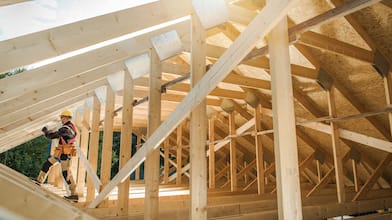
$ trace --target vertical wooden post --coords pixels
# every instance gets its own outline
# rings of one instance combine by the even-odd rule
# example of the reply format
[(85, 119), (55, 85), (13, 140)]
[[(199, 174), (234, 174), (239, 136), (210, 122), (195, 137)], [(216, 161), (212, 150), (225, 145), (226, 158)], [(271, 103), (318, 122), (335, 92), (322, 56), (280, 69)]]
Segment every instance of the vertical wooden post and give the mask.
[(262, 117), (261, 113), (262, 109), (261, 103), (260, 105), (259, 103), (255, 109), (255, 133), (256, 131), (255, 137), (256, 157), (257, 176), (258, 194), (266, 193), (265, 192), (265, 184), (264, 179), (265, 181), (264, 166), (263, 152), (262, 139), (262, 135), (257, 135), (257, 132), (261, 131), (262, 129), (261, 125)]
[[(278, 206), (279, 219), (302, 219), (302, 209), (299, 176), (298, 159), (296, 135), (295, 118), (293, 100), (293, 94), (291, 74), (289, 54), (288, 35), (287, 19), (285, 16), (272, 30), (269, 35), (269, 43), (271, 78), (272, 101), (273, 111), (274, 142), (276, 166)], [(272, 5), (272, 0), (268, 2)]]
[[(384, 83), (384, 87), (386, 98), (386, 104), (387, 106), (391, 105), (392, 101), (392, 85), (391, 72), (388, 72), (390, 73), (383, 77)], [(389, 112), (388, 115), (389, 124), (391, 136), (392, 134), (392, 112)]]
[[(88, 159), (92, 169), (95, 173), (97, 170), (98, 157), (99, 131), (100, 116), (101, 108), (101, 104), (96, 96), (93, 96), (93, 105), (92, 120), (90, 138), (88, 155)], [(87, 189), (86, 202), (91, 202), (95, 197), (95, 188), (93, 182), (90, 178), (87, 178)]]
[[(114, 110), (115, 98), (115, 94), (111, 87), (107, 85), (106, 90), (106, 103), (105, 108), (104, 127), (103, 136), (101, 164), (101, 181), (102, 183), (101, 190), (106, 187), (106, 186), (110, 181), (111, 173), (112, 153), (113, 131)], [(101, 203), (100, 207), (107, 207), (108, 203), (108, 198), (102, 203)]]
[[(330, 123), (331, 131), (332, 142), (334, 161), (336, 181), (337, 192), (338, 202), (342, 203), (346, 201), (345, 194), (344, 182), (343, 163), (344, 152), (342, 152), (342, 148), (339, 144), (339, 129), (335, 121)], [(328, 102), (329, 114), (332, 118), (336, 117), (335, 95), (334, 92), (335, 89), (333, 85), (329, 91), (327, 91), (328, 97)]]
[[(207, 166), (206, 149), (207, 127), (206, 102), (204, 98), (191, 112), (190, 129), (190, 220), (207, 220)], [(199, 19), (195, 13), (192, 14), (191, 55), (191, 86), (193, 87), (201, 80), (205, 73), (206, 69), (206, 52), (205, 31), (201, 24)]]
[(320, 161), (318, 160), (316, 160), (317, 171), (318, 181), (320, 184), (322, 177), (320, 164)]
[[(160, 151), (159, 147), (148, 154), (145, 161), (145, 182), (146, 188), (144, 216), (144, 219), (149, 220), (154, 220), (159, 218), (159, 191)], [(161, 122), (161, 63), (157, 54), (155, 50), (151, 50), (151, 70), (149, 84), (149, 95), (148, 122), (147, 131), (149, 138), (159, 126)]]
[[(139, 131), (137, 139), (136, 152), (140, 149), (141, 145), (141, 141), (143, 137), (143, 136)], [(136, 169), (135, 174), (135, 180), (140, 180), (140, 167), (139, 165)]]
[[(133, 104), (132, 106), (134, 84), (133, 80), (128, 70), (124, 70), (125, 74), (124, 74), (123, 97), (122, 121), (120, 141), (119, 170), (129, 161), (131, 157), (132, 145), (132, 134), (133, 112)], [(129, 176), (123, 182), (118, 185), (118, 205), (117, 203), (118, 211), (118, 215), (128, 215), (129, 190), (130, 182)]]
[[(80, 132), (81, 133), (81, 137), (80, 148), (84, 155), (87, 155), (88, 149), (89, 136), (90, 120), (90, 111), (86, 104), (85, 104), (83, 112), (83, 124), (82, 128)], [(80, 196), (84, 196), (84, 192), (86, 175), (86, 168), (84, 164), (83, 163), (79, 163), (77, 179), (74, 180), (77, 182), (77, 194)]]
[[(230, 142), (230, 172), (231, 190), (232, 192), (237, 191), (238, 186), (237, 181), (237, 166), (236, 141), (234, 137), (231, 137)], [(235, 121), (235, 113), (234, 111), (229, 114), (229, 135), (235, 135), (236, 130)]]
[(352, 160), (352, 164), (353, 174), (354, 182), (355, 192), (358, 192), (359, 190), (358, 180), (357, 167), (356, 162), (353, 158)]
[(214, 189), (215, 187), (215, 148), (214, 150), (215, 144), (213, 143), (215, 139), (215, 118), (213, 117), (212, 116), (209, 120), (209, 187), (210, 189)]
[[(82, 128), (82, 116), (80, 112), (81, 111), (76, 111), (75, 115), (73, 120), (76, 126), (77, 130), (77, 135), (75, 140), (77, 144), (80, 144), (81, 142), (81, 133), (80, 135)], [(79, 159), (78, 156), (74, 156), (71, 161), (71, 165), (70, 169), (73, 177), (75, 181), (77, 180), (78, 172), (77, 173), (79, 163)], [(53, 151), (51, 154), (55, 153), (54, 152), (54, 148), (53, 147)]]
[(170, 141), (169, 143), (169, 138), (167, 138), (166, 140), (165, 138), (164, 145), (164, 153), (165, 157), (164, 158), (164, 183), (167, 184), (169, 183), (169, 159), (170, 161), (169, 154), (169, 149), (170, 151), (169, 147)]
[(176, 185), (181, 185), (182, 175), (182, 129), (183, 123), (181, 123), (177, 128), (177, 161), (176, 159), (177, 165), (177, 174)]

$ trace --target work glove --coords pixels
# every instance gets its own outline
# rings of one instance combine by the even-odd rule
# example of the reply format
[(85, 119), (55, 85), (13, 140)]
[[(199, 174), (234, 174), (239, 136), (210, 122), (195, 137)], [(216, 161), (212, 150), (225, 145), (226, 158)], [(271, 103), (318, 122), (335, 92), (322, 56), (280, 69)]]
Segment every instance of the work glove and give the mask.
[(46, 126), (42, 128), (41, 130), (45, 135), (48, 131), (48, 128)]

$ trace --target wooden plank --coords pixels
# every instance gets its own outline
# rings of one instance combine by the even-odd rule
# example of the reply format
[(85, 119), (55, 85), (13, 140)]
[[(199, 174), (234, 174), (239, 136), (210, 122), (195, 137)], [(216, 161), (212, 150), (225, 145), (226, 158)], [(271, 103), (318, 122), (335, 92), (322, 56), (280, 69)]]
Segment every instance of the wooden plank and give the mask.
[(200, 81), (184, 99), (145, 143), (143, 148), (126, 164), (112, 180), (111, 184), (105, 188), (89, 206), (92, 208), (97, 206), (108, 194), (114, 187), (133, 171), (139, 164), (143, 162), (147, 153), (158, 147), (161, 142), (168, 136), (195, 106), (197, 106), (216, 85), (225, 78), (230, 71), (237, 65), (254, 46), (257, 40), (266, 35), (271, 29), (287, 12), (293, 1), (280, 0), (282, 1), (276, 1), (272, 4), (267, 6), (260, 13), (241, 34), (238, 38), (212, 68), (206, 74)]
[[(100, 178), (102, 183), (101, 190), (110, 182), (111, 173), (112, 155), (113, 132), (114, 109), (115, 99), (115, 94), (110, 86), (106, 86), (106, 96), (105, 111), (104, 122), (103, 137), (101, 159), (101, 170), (100, 168), (101, 173)], [(106, 200), (101, 207), (108, 207), (108, 200)]]
[(165, 139), (164, 144), (164, 183), (167, 184), (169, 183), (169, 154), (170, 150), (169, 147), (170, 141), (169, 139)]
[[(159, 217), (159, 182), (160, 168), (159, 170), (160, 162), (160, 151), (158, 147), (148, 155), (147, 155), (145, 163), (145, 184), (146, 188), (145, 195), (144, 219), (151, 220), (158, 219)], [(150, 53), (151, 59), (151, 70), (149, 84), (149, 97), (148, 116), (147, 135), (150, 137), (159, 126), (161, 122), (161, 64), (157, 53), (153, 48)]]
[[(88, 159), (92, 169), (96, 174), (97, 171), (98, 158), (99, 138), (99, 134), (100, 128), (99, 130), (100, 122), (101, 104), (96, 96), (93, 96), (93, 106), (92, 115), (91, 130), (89, 144)], [(87, 185), (86, 202), (90, 202), (94, 200), (96, 191), (93, 182), (91, 178), (87, 178)]]
[(354, 185), (355, 192), (358, 192), (359, 190), (358, 174), (356, 161), (353, 159), (351, 160), (352, 164), (352, 169), (353, 173)]
[[(51, 100), (55, 98), (58, 102), (59, 96), (64, 97), (67, 93), (71, 93), (73, 91), (78, 90), (82, 87), (88, 87), (100, 81), (105, 77), (113, 72), (113, 70), (121, 67), (117, 64), (113, 64), (103, 68), (99, 68), (82, 74), (78, 74), (72, 77), (68, 78), (63, 78), (56, 76), (58, 80), (62, 79), (63, 80), (56, 83), (44, 85), (45, 86), (24, 93), (23, 96), (19, 96), (15, 98), (10, 99), (1, 103), (3, 107), (1, 110), (2, 118), (6, 116), (9, 117), (16, 117), (22, 114), (27, 115), (38, 110), (32, 110), (32, 107), (41, 106), (46, 106), (41, 104)], [(30, 80), (34, 81), (39, 79), (38, 78)], [(24, 84), (22, 80), (18, 83)], [(89, 89), (91, 90), (95, 89), (90, 87)], [(17, 95), (23, 95), (20, 94), (22, 90)], [(1, 80), (8, 80), (6, 78)], [(2, 121), (4, 119), (0, 119)]]
[(315, 32), (309, 31), (302, 34), (300, 38), (299, 43), (315, 48), (328, 51), (333, 53), (342, 55), (360, 60), (373, 65), (374, 59), (374, 54), (373, 52), (338, 40)]
[[(235, 138), (231, 138), (230, 141), (230, 186), (231, 192), (234, 192), (238, 190), (238, 186), (237, 169), (237, 153), (236, 142)], [(229, 114), (229, 135), (235, 135), (236, 126), (235, 123), (235, 113), (234, 111)]]
[(376, 182), (377, 180), (382, 174), (389, 165), (392, 160), (392, 155), (390, 152), (389, 155), (388, 153), (377, 166), (373, 173), (371, 175), (364, 184), (359, 191), (354, 197), (352, 200), (353, 201), (357, 201), (366, 197), (366, 195), (370, 190)]
[[(123, 61), (134, 56), (139, 55), (147, 50), (151, 47), (150, 38), (157, 35), (173, 30), (176, 30), (181, 37), (185, 37), (189, 30), (189, 20), (183, 22), (147, 33), (127, 40), (78, 55), (50, 64), (34, 69), (23, 72), (13, 76), (5, 78), (0, 81), (0, 86), (2, 93), (0, 93), (0, 102), (21, 95), (21, 91), (25, 92), (37, 90), (52, 85), (70, 77), (74, 77), (79, 74), (103, 68), (109, 68), (105, 71), (114, 72), (121, 70), (123, 68), (110, 68), (111, 65), (122, 64)], [(127, 48), (132, 48), (132, 50), (125, 49)], [(61, 88), (68, 85), (63, 85)], [(58, 77), (60, 75), (63, 77)]]
[[(119, 164), (119, 169), (121, 169), (128, 161), (131, 157), (132, 147), (132, 136), (133, 114), (133, 107), (132, 103), (133, 97), (134, 83), (130, 73), (126, 69), (124, 74), (123, 89), (123, 97), (122, 104), (123, 102), (122, 117), (122, 121), (120, 141)], [(129, 195), (130, 181), (128, 177), (123, 182), (118, 185), (118, 202), (117, 200), (118, 215), (123, 216), (128, 216), (128, 211)]]
[(208, 130), (209, 134), (209, 158), (209, 173), (208, 171), (209, 177), (209, 187), (210, 189), (214, 189), (215, 187), (215, 143), (214, 145), (215, 137), (215, 119), (216, 118), (212, 117), (208, 120), (209, 124), (209, 126)]
[[(101, 42), (118, 37), (175, 19), (191, 14), (191, 4), (187, 1), (178, 2), (175, 0), (164, 0), (119, 11), (69, 24), (16, 38), (0, 42), (0, 59), (2, 62), (0, 73), (21, 67), (46, 59), (57, 56)], [(174, 3), (177, 7), (171, 7)]]
[(333, 19), (336, 19), (347, 15), (360, 10), (381, 1), (382, 0), (355, 0), (357, 1), (352, 1), (345, 3), (345, 4), (332, 9), (324, 13), (314, 17), (295, 26), (289, 29), (289, 35), (296, 34), (300, 34), (304, 32), (309, 30), (314, 27), (325, 23)]
[(0, 7), (3, 6), (11, 5), (25, 2), (29, 1), (31, 0), (1, 0), (0, 3)]
[[(86, 175), (86, 169), (85, 165), (81, 162), (80, 161), (78, 169), (78, 173), (76, 182), (77, 188), (77, 194), (82, 197), (84, 196), (85, 181)], [(80, 148), (84, 155), (87, 155), (88, 149), (89, 131), (89, 127), (83, 126), (80, 132), (81, 132), (81, 137)], [(90, 125), (90, 111), (86, 105), (86, 103), (83, 109), (83, 114), (82, 121), (86, 121), (88, 125), (89, 123)]]
[[(190, 117), (190, 123), (189, 128), (190, 132), (189, 136), (190, 142), (189, 141), (190, 148), (189, 152), (190, 156), (190, 196), (189, 215), (191, 220), (207, 220), (207, 166), (206, 155), (207, 125), (206, 99), (204, 99), (192, 110)], [(192, 89), (201, 80), (206, 71), (206, 34), (201, 23), (198, 16), (195, 14), (190, 18), (192, 19), (191, 36), (192, 41), (191, 48), (191, 83)]]
[[(289, 52), (288, 29), (286, 16), (284, 17), (270, 33), (268, 37), (269, 43), (271, 74), (272, 104), (273, 116), (275, 160), (276, 166), (278, 209), (279, 219), (302, 219), (302, 209), (299, 177), (297, 143), (296, 137), (295, 118), (290, 65)], [(270, 0), (267, 5), (272, 4), (272, 1)]]
[(179, 174), (177, 177), (176, 181), (176, 185), (181, 185), (182, 181), (182, 144), (182, 134), (183, 128), (182, 130), (183, 124), (180, 124), (177, 128), (176, 134), (177, 140), (177, 155), (176, 153), (177, 170), (176, 168), (177, 172), (175, 173)]
[[(256, 160), (258, 162), (256, 163), (257, 171), (257, 179), (258, 193), (259, 195), (265, 193), (265, 183), (264, 162), (264, 157), (262, 139), (263, 139), (262, 135), (255, 135)], [(262, 114), (261, 112), (262, 108), (260, 104), (259, 103), (255, 109), (255, 124), (254, 128), (256, 133), (260, 131), (262, 131), (261, 120), (262, 122)]]
[[(338, 202), (342, 203), (346, 201), (344, 182), (343, 159), (343, 149), (340, 145), (339, 140), (339, 130), (338, 125), (334, 122), (330, 122), (331, 131), (332, 145), (334, 162), (336, 182)], [(332, 117), (336, 117), (337, 113), (336, 114), (335, 92), (334, 93), (335, 88), (333, 87), (328, 92), (327, 90), (329, 115)]]
[[(59, 96), (54, 96), (48, 99), (44, 102), (42, 102), (27, 106), (21, 111), (15, 110), (13, 106), (11, 109), (11, 113), (4, 116), (0, 118), (0, 131), (9, 131), (18, 127), (19, 126), (31, 121), (35, 120), (40, 117), (54, 111), (54, 109), (59, 109), (64, 108), (69, 105), (91, 96), (91, 91), (98, 87), (102, 86), (107, 84), (106, 80), (100, 78), (100, 80), (93, 82), (74, 90), (71, 90), (61, 95), (61, 99), (59, 99)], [(50, 94), (56, 94), (54, 91)], [(7, 106), (4, 107), (7, 108)]]

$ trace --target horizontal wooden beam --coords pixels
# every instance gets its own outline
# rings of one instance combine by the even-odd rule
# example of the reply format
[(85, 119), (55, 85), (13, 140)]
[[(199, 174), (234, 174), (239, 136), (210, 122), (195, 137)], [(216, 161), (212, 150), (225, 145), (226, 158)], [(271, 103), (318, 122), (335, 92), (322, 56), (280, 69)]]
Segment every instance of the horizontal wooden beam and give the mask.
[(35, 63), (39, 61), (54, 57), (108, 40), (141, 30), (169, 21), (189, 15), (192, 11), (191, 1), (163, 0), (115, 12), (62, 26), (39, 32), (0, 42), (0, 58), (1, 62), (0, 69), (0, 73)]

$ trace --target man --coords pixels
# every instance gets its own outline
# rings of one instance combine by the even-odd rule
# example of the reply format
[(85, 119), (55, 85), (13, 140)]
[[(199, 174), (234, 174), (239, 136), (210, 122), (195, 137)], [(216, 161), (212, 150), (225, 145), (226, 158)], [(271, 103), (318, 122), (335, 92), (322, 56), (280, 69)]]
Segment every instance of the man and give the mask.
[(66, 110), (61, 113), (60, 118), (61, 116), (62, 127), (57, 130), (59, 131), (50, 132), (47, 127), (43, 127), (42, 131), (48, 139), (59, 139), (59, 144), (55, 151), (54, 155), (50, 155), (46, 162), (45, 161), (37, 178), (37, 181), (42, 184), (45, 181), (47, 173), (51, 166), (57, 162), (60, 162), (61, 166), (62, 174), (66, 181), (69, 187), (71, 194), (70, 196), (65, 196), (65, 198), (72, 200), (78, 200), (78, 196), (75, 191), (76, 191), (76, 186), (69, 169), (70, 167), (71, 156), (77, 153), (73, 144), (75, 140), (77, 132), (75, 126), (71, 121), (72, 117), (72, 112)]

